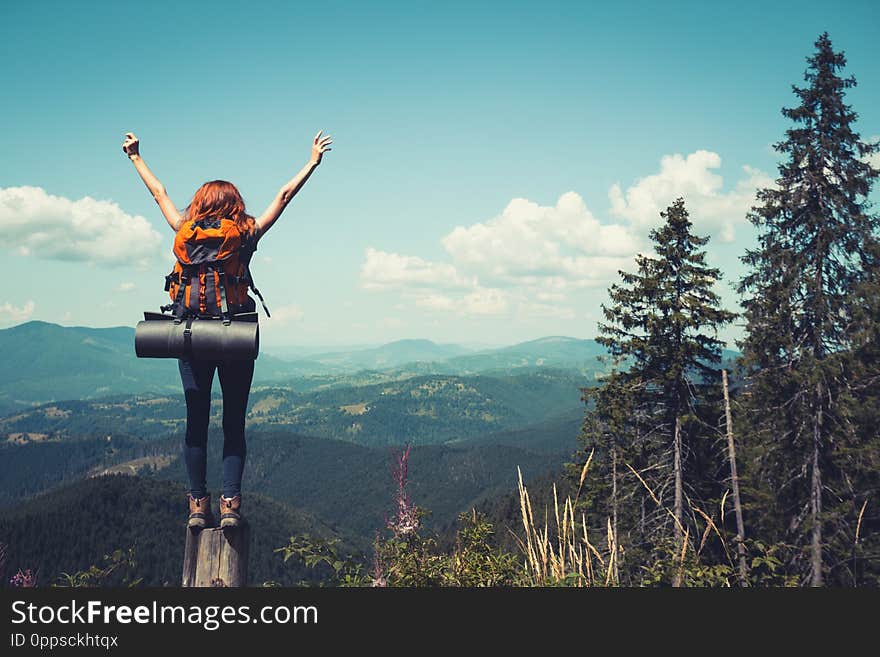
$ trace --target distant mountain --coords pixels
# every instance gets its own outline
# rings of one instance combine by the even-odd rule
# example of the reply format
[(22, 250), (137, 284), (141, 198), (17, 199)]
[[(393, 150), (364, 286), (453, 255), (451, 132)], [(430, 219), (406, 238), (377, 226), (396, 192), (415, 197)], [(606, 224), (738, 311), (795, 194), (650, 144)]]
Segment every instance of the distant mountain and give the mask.
[(0, 402), (0, 407), (9, 410), (31, 404), (59, 399), (82, 399), (121, 393), (128, 394), (150, 390), (158, 393), (175, 390), (180, 386), (175, 361), (145, 360), (139, 362), (134, 352), (132, 327), (120, 327), (99, 329), (80, 327), (66, 327), (39, 321), (32, 321), (0, 331)]
[(345, 351), (356, 351), (374, 348), (379, 345), (371, 344), (327, 345), (282, 345), (266, 343), (260, 348), (266, 353), (286, 361), (293, 361), (310, 358), (311, 355)]
[[(37, 404), (59, 400), (88, 399), (111, 395), (152, 394), (180, 394), (180, 386), (176, 360), (170, 359), (137, 359), (134, 353), (134, 329), (129, 327), (102, 328), (66, 327), (44, 322), (34, 321), (0, 331), (0, 352), (5, 356), (0, 362), (0, 414), (8, 414)], [(551, 336), (502, 348), (474, 351), (461, 345), (436, 343), (420, 339), (402, 340), (371, 348), (315, 353), (308, 348), (287, 348), (288, 353), (308, 353), (307, 357), (290, 361), (275, 357), (270, 349), (264, 349), (258, 360), (254, 378), (255, 386), (280, 383), (286, 388), (303, 392), (325, 388), (375, 384), (426, 375), (449, 375), (462, 376), (476, 374), (504, 375), (531, 370), (565, 369), (591, 382), (607, 367), (596, 358), (605, 353), (604, 348), (594, 341), (561, 336)], [(737, 353), (725, 350), (724, 357), (728, 363)]]
[(460, 375), (495, 370), (537, 367), (573, 369), (585, 373), (594, 374), (606, 368), (598, 361), (598, 357), (606, 354), (605, 349), (594, 340), (588, 340), (559, 336), (553, 336), (521, 343), (507, 347), (454, 357), (446, 360), (444, 365)]
[(399, 367), (413, 363), (425, 363), (442, 362), (449, 358), (468, 353), (472, 350), (453, 344), (438, 344), (426, 339), (404, 339), (371, 348), (321, 353), (313, 353), (304, 358), (291, 361), (294, 370), (300, 374), (319, 373), (352, 373), (362, 370), (385, 370)]
[[(133, 575), (143, 577), (143, 586), (180, 586), (187, 508), (184, 488), (180, 483), (153, 478), (114, 475), (79, 481), (0, 513), (0, 540), (7, 544), (8, 567), (14, 570), (29, 568), (37, 571), (39, 586), (51, 585), (62, 572), (74, 573), (93, 565), (102, 566), (103, 555), (134, 546), (136, 566)], [(343, 538), (342, 551), (357, 553), (358, 549), (322, 522), (299, 510), (252, 493), (243, 509), (253, 528), (249, 564), (249, 584), (257, 587), (270, 580), (292, 586), (305, 578), (314, 579), (316, 573), (293, 558), (284, 565), (282, 557), (272, 551), (288, 543), (289, 536), (307, 534), (326, 539)]]
[(458, 345), (440, 345), (427, 340), (404, 340), (369, 349), (318, 354), (309, 354), (306, 358), (291, 360), (290, 365), (291, 371), (302, 377), (321, 375), (337, 376), (367, 371), (381, 372), (388, 376), (401, 378), (415, 374), (440, 374), (463, 375), (483, 373), (496, 373), (506, 370), (541, 367), (570, 369), (592, 377), (606, 367), (596, 359), (605, 353), (604, 348), (593, 340), (585, 340), (560, 336), (551, 336), (500, 348), (477, 350)]
[[(130, 327), (96, 328), (80, 327), (65, 327), (41, 321), (32, 321), (0, 331), (0, 408), (0, 413), (7, 413), (39, 403), (58, 400), (87, 399), (108, 395), (146, 393), (179, 393), (181, 389), (177, 361), (173, 359), (137, 359), (134, 350), (134, 329)], [(290, 377), (291, 371), (285, 362), (262, 354), (255, 375), (255, 382)]]
[[(376, 446), (407, 443), (426, 444), (465, 439), (487, 433), (520, 428), (562, 413), (579, 411), (582, 406), (580, 388), (591, 381), (571, 371), (542, 368), (523, 368), (514, 375), (476, 376), (425, 375), (375, 384), (350, 386), (342, 385), (304, 391), (278, 386), (259, 387), (251, 392), (248, 425), (251, 429), (283, 429), (303, 434)], [(93, 400), (61, 401), (18, 411), (0, 418), (0, 436), (9, 441), (28, 439), (24, 434), (42, 435), (44, 440), (76, 438), (83, 436), (127, 435), (148, 438), (183, 430), (185, 408), (180, 392), (169, 395), (119, 395)], [(221, 421), (222, 403), (213, 403), (212, 420), (216, 427)]]
[[(387, 380), (401, 379), (416, 375), (435, 374), (461, 375), (510, 373), (531, 368), (548, 368), (572, 370), (593, 380), (609, 367), (598, 359), (607, 355), (607, 350), (595, 340), (558, 336), (550, 336), (509, 346), (485, 349), (474, 349), (459, 345), (441, 345), (425, 340), (405, 340), (374, 348), (326, 353), (308, 353), (307, 357), (289, 359), (288, 365), (290, 374), (302, 380), (290, 381), (291, 385), (311, 387), (320, 380), (320, 385), (346, 384), (346, 377), (354, 376), (367, 382), (369, 378)], [(729, 370), (740, 353), (725, 348), (722, 352), (722, 362)]]

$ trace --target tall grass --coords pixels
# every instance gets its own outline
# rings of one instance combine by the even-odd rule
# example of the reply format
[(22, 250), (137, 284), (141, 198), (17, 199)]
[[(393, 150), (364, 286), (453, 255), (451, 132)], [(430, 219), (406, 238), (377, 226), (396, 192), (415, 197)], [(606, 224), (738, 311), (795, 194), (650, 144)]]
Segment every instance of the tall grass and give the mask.
[[(524, 564), (530, 584), (534, 586), (620, 586), (618, 563), (623, 548), (614, 532), (610, 516), (606, 519), (604, 537), (595, 543), (591, 542), (585, 512), (576, 517), (575, 510), (592, 457), (591, 453), (582, 469), (574, 499), (569, 496), (560, 501), (555, 482), (552, 487), (553, 512), (546, 508), (542, 518), (536, 517), (528, 490), (523, 482), (521, 470), (517, 468), (520, 509), (524, 537), (513, 534), (525, 559)], [(692, 527), (683, 525), (650, 487), (638, 471), (626, 464), (633, 476), (638, 480), (661, 511), (669, 516), (680, 531), (680, 539), (666, 555), (651, 563), (642, 564), (644, 572), (661, 573), (660, 578), (674, 585), (709, 586), (730, 586), (729, 576), (734, 570), (733, 556), (723, 533), (711, 516), (696, 506), (689, 505), (695, 521), (700, 518), (706, 527), (694, 534)], [(704, 550), (712, 534), (718, 538), (727, 564), (713, 566), (700, 562)], [(721, 503), (721, 517), (723, 522), (726, 493)]]
[(542, 527), (536, 520), (527, 488), (523, 482), (521, 470), (517, 467), (521, 517), (526, 538), (515, 537), (525, 557), (525, 567), (532, 586), (613, 586), (618, 584), (616, 574), (616, 541), (609, 518), (607, 525), (606, 545), (601, 552), (590, 540), (585, 514), (576, 519), (574, 509), (593, 454), (591, 454), (582, 471), (575, 501), (569, 496), (560, 504), (555, 482), (553, 486), (553, 527), (550, 526), (549, 511), (545, 511)]

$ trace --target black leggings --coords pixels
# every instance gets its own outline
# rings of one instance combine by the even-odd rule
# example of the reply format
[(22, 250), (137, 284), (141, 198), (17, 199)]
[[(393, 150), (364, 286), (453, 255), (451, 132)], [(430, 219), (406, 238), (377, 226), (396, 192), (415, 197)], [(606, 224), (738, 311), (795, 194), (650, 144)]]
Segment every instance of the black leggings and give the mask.
[(184, 457), (190, 482), (190, 494), (197, 499), (207, 494), (206, 472), (207, 438), (210, 413), (212, 383), (215, 369), (218, 373), (223, 395), (223, 428), (224, 436), (223, 459), (223, 496), (230, 498), (240, 494), (243, 470), (246, 455), (245, 420), (249, 393), (254, 371), (254, 361), (203, 361), (179, 359), (179, 368), (184, 389), (187, 411)]

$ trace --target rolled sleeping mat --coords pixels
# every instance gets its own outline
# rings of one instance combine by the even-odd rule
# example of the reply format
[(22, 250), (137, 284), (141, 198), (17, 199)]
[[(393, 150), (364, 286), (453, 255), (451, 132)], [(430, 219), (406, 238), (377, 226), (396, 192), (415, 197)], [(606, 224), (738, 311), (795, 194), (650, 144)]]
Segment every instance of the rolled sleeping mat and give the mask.
[(227, 324), (219, 319), (186, 319), (178, 323), (171, 316), (145, 312), (145, 320), (138, 322), (135, 333), (135, 350), (138, 358), (190, 358), (198, 360), (255, 360), (259, 351), (259, 325), (256, 319), (256, 313), (247, 313), (248, 318), (236, 319)]

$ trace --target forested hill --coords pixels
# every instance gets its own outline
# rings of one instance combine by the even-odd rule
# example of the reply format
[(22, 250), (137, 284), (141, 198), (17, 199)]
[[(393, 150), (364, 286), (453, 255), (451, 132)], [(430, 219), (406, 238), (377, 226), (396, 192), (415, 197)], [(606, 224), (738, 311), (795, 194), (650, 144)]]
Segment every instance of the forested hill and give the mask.
[[(262, 494), (296, 506), (353, 537), (368, 541), (390, 507), (393, 486), (389, 474), (391, 451), (388, 447), (365, 447), (346, 442), (299, 435), (284, 431), (253, 431), (248, 436), (248, 461), (244, 479), (245, 495)], [(187, 478), (180, 456), (181, 440), (178, 435), (152, 440), (118, 435), (110, 440), (100, 436), (0, 445), (0, 506), (17, 506), (33, 494), (102, 472), (154, 472), (160, 479), (177, 481), (181, 487)], [(456, 514), (489, 496), (512, 489), (518, 466), (528, 479), (552, 468), (574, 449), (575, 439), (563, 422), (562, 433), (556, 435), (556, 450), (531, 451), (521, 446), (504, 444), (504, 433), (477, 445), (446, 446), (442, 445), (415, 446), (412, 450), (411, 484), (414, 501), (433, 512), (427, 524), (440, 527), (454, 519)], [(208, 445), (208, 484), (217, 489), (223, 440), (219, 432), (212, 431)], [(557, 427), (552, 424), (544, 429), (546, 437)]]
[[(7, 545), (7, 568), (13, 570), (29, 568), (37, 572), (39, 586), (51, 585), (62, 572), (71, 573), (102, 565), (104, 556), (116, 550), (134, 548), (135, 567), (131, 571), (148, 586), (180, 586), (187, 509), (184, 487), (179, 483), (152, 478), (114, 475), (84, 480), (59, 489), (11, 509), (0, 511), (0, 534)], [(245, 511), (253, 527), (249, 566), (251, 585), (260, 585), (269, 580), (292, 586), (307, 578), (315, 578), (315, 572), (294, 559), (286, 563), (272, 550), (286, 544), (291, 535), (308, 535), (325, 539), (342, 538), (327, 525), (300, 510), (258, 495), (249, 495)], [(343, 541), (341, 549), (355, 553), (359, 551), (349, 542)]]
[[(134, 350), (134, 329), (130, 327), (96, 328), (82, 327), (65, 327), (41, 321), (32, 321), (0, 331), (0, 402), (0, 412), (10, 412), (37, 403), (57, 400), (86, 399), (109, 395), (176, 392), (181, 388), (176, 360), (170, 359), (137, 359)], [(274, 380), (289, 375), (289, 368), (281, 361), (262, 355), (255, 380)]]
[[(51, 401), (86, 399), (112, 395), (177, 393), (180, 386), (176, 363), (173, 359), (137, 359), (134, 352), (134, 329), (129, 327), (100, 328), (66, 327), (40, 321), (32, 321), (7, 329), (0, 329), (0, 351), (6, 356), (0, 363), (0, 413), (8, 413)], [(272, 348), (263, 348), (258, 360), (254, 379), (255, 387), (272, 383), (303, 391), (339, 385), (364, 385), (404, 379), (419, 375), (465, 375), (490, 373), (497, 376), (537, 369), (566, 369), (591, 382), (606, 367), (596, 358), (605, 351), (594, 341), (563, 337), (550, 337), (496, 349), (473, 351), (457, 345), (440, 345), (427, 340), (401, 340), (377, 347), (313, 354), (290, 360), (273, 357)], [(281, 353), (291, 352), (279, 347)]]
[[(578, 414), (582, 408), (580, 387), (590, 383), (570, 370), (524, 370), (516, 375), (463, 377), (447, 375), (419, 376), (385, 383), (359, 386), (343, 385), (303, 392), (284, 387), (267, 386), (254, 389), (250, 397), (249, 428), (283, 429), (321, 437), (347, 440), (365, 445), (424, 444), (466, 440), (483, 434), (516, 429), (542, 422), (554, 416)], [(180, 391), (167, 396), (119, 395), (92, 400), (56, 402), (12, 413), (0, 418), (0, 436), (13, 441), (24, 434), (34, 434), (45, 439), (73, 438), (91, 435), (134, 435), (148, 439), (181, 430), (185, 417), (185, 408)], [(212, 406), (213, 421), (219, 425), (222, 406), (219, 401)]]

